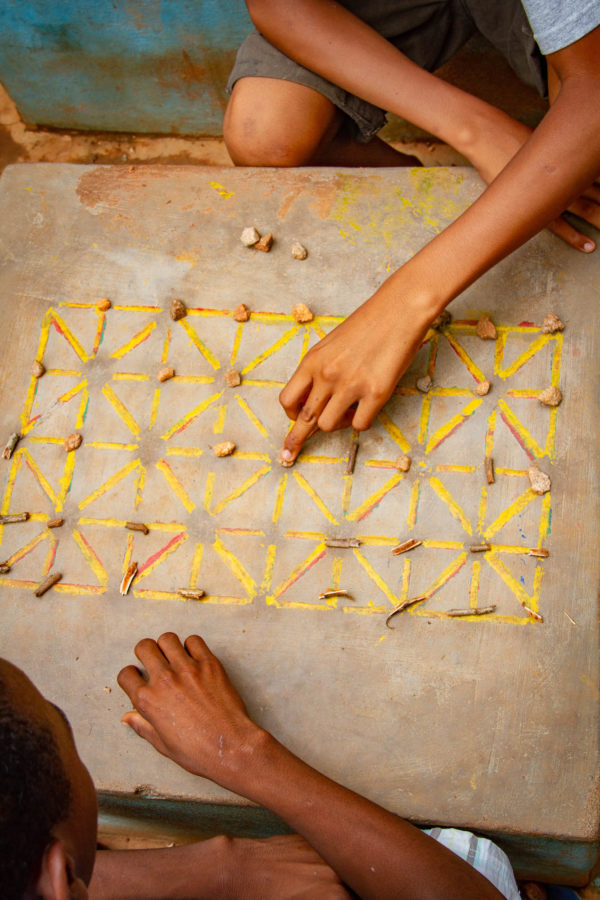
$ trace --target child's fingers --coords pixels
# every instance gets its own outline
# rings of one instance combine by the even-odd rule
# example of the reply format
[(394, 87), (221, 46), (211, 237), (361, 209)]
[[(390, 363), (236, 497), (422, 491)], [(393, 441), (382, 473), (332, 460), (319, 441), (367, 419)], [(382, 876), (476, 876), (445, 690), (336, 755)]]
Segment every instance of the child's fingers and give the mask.
[(140, 688), (147, 684), (139, 670), (134, 665), (129, 665), (121, 670), (117, 676), (117, 682), (121, 688), (127, 695), (134, 704), (134, 697)]
[(121, 723), (131, 728), (137, 734), (157, 749), (156, 750), (164, 755), (168, 755), (167, 749), (153, 726), (137, 711), (129, 711), (122, 715), (120, 719)]
[(549, 230), (575, 249), (579, 250), (586, 253), (592, 252), (595, 248), (595, 243), (592, 239), (578, 231), (562, 217), (559, 217), (548, 225)]
[(312, 388), (313, 382), (312, 375), (305, 373), (302, 363), (285, 387), (282, 390), (279, 396), (279, 400), (287, 415), (291, 420), (296, 421), (305, 402)]
[(159, 637), (157, 641), (158, 646), (170, 664), (175, 668), (183, 666), (190, 662), (189, 655), (177, 635), (171, 632), (166, 632)]
[(198, 634), (191, 635), (185, 640), (184, 645), (187, 651), (195, 660), (199, 662), (205, 659), (213, 657), (213, 655), (206, 643)]
[(329, 400), (329, 395), (319, 394), (313, 389), (300, 410), (292, 428), (288, 433), (283, 444), (282, 457), (285, 461), (290, 462), (295, 460), (307, 438), (317, 429), (319, 419)]
[(600, 228), (600, 205), (592, 199), (586, 195), (581, 196), (569, 206), (568, 211), (576, 215), (596, 228)]

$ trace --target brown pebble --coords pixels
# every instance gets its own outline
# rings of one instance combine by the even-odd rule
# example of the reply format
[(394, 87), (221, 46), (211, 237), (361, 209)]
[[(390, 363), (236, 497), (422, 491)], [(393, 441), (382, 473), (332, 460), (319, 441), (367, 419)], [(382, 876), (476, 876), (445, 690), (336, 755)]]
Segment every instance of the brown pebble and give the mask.
[(245, 304), (239, 304), (235, 309), (233, 313), (233, 319), (238, 322), (245, 322), (249, 320), (250, 316), (250, 312)]
[(244, 246), (248, 247), (252, 247), (257, 244), (260, 239), (260, 234), (257, 229), (253, 225), (248, 227), (244, 228), (241, 234), (240, 239)]
[(224, 378), (225, 382), (228, 387), (235, 387), (240, 385), (242, 381), (240, 374), (237, 370), (231, 369), (225, 373)]
[(170, 306), (170, 316), (173, 321), (177, 321), (181, 319), (187, 315), (187, 307), (181, 299), (172, 299)]
[(297, 323), (307, 323), (313, 320), (314, 316), (310, 309), (303, 303), (298, 303), (292, 310), (292, 315)]
[(236, 448), (236, 444), (231, 441), (225, 441), (214, 445), (213, 449), (215, 456), (220, 457), (224, 457), (228, 456), (232, 454)]
[(47, 522), (47, 527), (50, 528), (56, 528), (61, 527), (64, 523), (64, 519), (62, 518), (54, 518), (56, 519), (52, 519)]
[(270, 232), (260, 238), (260, 240), (254, 245), (254, 249), (264, 252), (269, 252), (272, 246), (273, 242), (273, 236)]
[(111, 689), (109, 686), (105, 686), (104, 688), (104, 692), (107, 694), (109, 694), (111, 693)]
[(551, 333), (562, 332), (565, 328), (565, 324), (561, 321), (559, 317), (552, 313), (547, 315), (546, 315), (543, 321), (541, 329), (543, 333)]
[(46, 369), (42, 362), (35, 360), (32, 364), (30, 368), (30, 372), (33, 377), (37, 379), (41, 377), (46, 373)]
[(551, 482), (550, 477), (536, 466), (531, 466), (528, 471), (528, 475), (533, 492), (539, 495), (542, 495), (549, 491), (551, 487)]
[(412, 459), (407, 455), (403, 454), (396, 459), (394, 465), (398, 470), (404, 472), (408, 472), (411, 466)]
[(478, 383), (475, 389), (476, 393), (480, 396), (484, 396), (488, 394), (492, 384), (488, 381), (483, 381)]
[(175, 376), (175, 372), (174, 368), (170, 367), (164, 367), (159, 370), (158, 374), (158, 378), (159, 382), (164, 382), (171, 379)]
[(66, 451), (73, 451), (79, 448), (82, 442), (82, 435), (78, 433), (73, 433), (66, 438), (64, 442), (64, 446)]
[(308, 252), (304, 246), (300, 243), (296, 241), (292, 245), (291, 250), (291, 254), (294, 259), (303, 260), (307, 258)]
[(428, 393), (431, 389), (432, 385), (432, 381), (431, 376), (427, 375), (416, 380), (416, 387), (419, 391), (423, 393)]
[(562, 402), (562, 394), (559, 388), (553, 385), (552, 385), (539, 393), (537, 398), (540, 403), (550, 407), (556, 407)]
[(479, 338), (483, 340), (497, 340), (497, 331), (495, 326), (491, 320), (486, 314), (479, 319), (476, 328), (476, 332)]
[(96, 305), (96, 310), (104, 312), (108, 310), (113, 306), (109, 298), (101, 298)]
[(452, 321), (452, 317), (449, 311), (445, 310), (438, 314), (432, 322), (430, 327), (434, 329), (440, 329), (445, 327)]

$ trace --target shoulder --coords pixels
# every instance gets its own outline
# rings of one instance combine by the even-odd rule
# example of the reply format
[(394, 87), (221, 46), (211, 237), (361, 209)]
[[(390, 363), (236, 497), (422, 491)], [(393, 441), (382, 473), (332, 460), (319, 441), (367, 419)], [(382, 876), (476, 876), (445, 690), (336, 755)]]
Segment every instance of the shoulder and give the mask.
[(556, 52), (581, 38), (600, 25), (600, 0), (521, 0), (541, 51), (545, 55)]

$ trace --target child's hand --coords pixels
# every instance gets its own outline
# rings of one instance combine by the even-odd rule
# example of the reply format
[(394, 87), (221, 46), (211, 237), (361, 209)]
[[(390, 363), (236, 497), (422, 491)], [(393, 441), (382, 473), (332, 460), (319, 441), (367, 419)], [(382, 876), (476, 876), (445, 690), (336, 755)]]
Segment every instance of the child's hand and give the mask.
[(331, 431), (351, 425), (358, 430), (365, 430), (371, 425), (377, 413), (390, 396), (398, 380), (410, 363), (437, 312), (396, 297), (389, 279), (377, 292), (342, 323), (309, 351), (280, 395), (280, 400), (289, 418), (295, 421), (284, 442), (282, 460), (290, 462), (295, 460), (307, 438), (317, 429)]
[(121, 721), (150, 743), (162, 754), (170, 758), (188, 771), (211, 779), (234, 790), (240, 785), (232, 785), (235, 774), (249, 762), (264, 732), (250, 720), (240, 696), (230, 682), (222, 665), (199, 636), (191, 635), (183, 646), (176, 634), (166, 632), (156, 641), (146, 638), (136, 645), (134, 652), (148, 673), (147, 681), (135, 666), (127, 666), (119, 672), (117, 681), (130, 699), (136, 710), (123, 714)]

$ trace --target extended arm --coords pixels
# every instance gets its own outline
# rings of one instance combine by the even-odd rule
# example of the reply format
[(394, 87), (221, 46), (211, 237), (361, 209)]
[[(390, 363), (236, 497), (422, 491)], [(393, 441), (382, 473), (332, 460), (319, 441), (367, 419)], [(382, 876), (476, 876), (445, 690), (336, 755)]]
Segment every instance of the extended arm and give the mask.
[(400, 818), (339, 785), (312, 769), (252, 722), (218, 660), (198, 636), (189, 637), (183, 647), (175, 634), (165, 634), (156, 642), (146, 639), (137, 645), (136, 654), (148, 672), (147, 682), (133, 665), (122, 670), (117, 678), (138, 711), (124, 715), (123, 720), (162, 753), (193, 773), (207, 777), (229, 789), (275, 812), (310, 843), (349, 887), (366, 900), (440, 900), (498, 900), (500, 893), (468, 864)]

